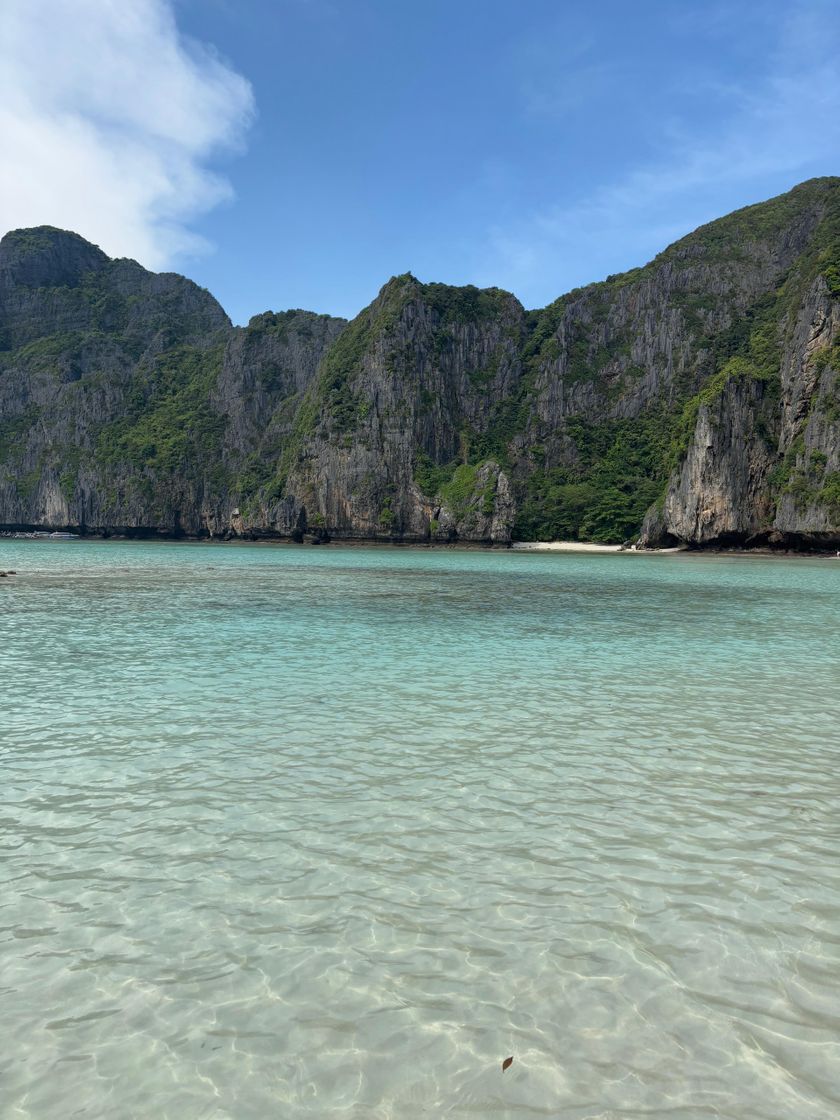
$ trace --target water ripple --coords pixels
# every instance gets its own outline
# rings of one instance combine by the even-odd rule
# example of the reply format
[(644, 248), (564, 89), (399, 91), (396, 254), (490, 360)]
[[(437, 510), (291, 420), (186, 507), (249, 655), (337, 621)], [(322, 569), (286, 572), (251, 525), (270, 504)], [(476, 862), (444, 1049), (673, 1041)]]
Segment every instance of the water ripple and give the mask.
[(31, 1120), (72, 1116), (260, 1120), (267, 1116), (401, 1120), (425, 1117), (708, 1120), (835, 1120), (840, 1113), (840, 746), (839, 564), (735, 558), (553, 555), (20, 541), (0, 543), (0, 565), (20, 572), (0, 589), (0, 669), (9, 696), (0, 725), (0, 985), (6, 1040), (0, 1055), (0, 1117)]

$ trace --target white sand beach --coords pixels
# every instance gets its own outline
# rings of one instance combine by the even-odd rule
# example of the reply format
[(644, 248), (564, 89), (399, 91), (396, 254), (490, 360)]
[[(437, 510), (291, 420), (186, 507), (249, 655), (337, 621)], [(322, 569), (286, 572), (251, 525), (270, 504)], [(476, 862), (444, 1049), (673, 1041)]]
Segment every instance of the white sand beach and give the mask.
[(539, 541), (537, 542), (513, 542), (510, 547), (515, 550), (526, 551), (558, 551), (581, 552), (616, 552), (626, 550), (622, 545), (599, 544), (590, 542), (570, 541)]
[(546, 552), (546, 551), (569, 552), (602, 553), (626, 552), (650, 555), (683, 552), (685, 547), (681, 546), (658, 549), (638, 549), (618, 544), (602, 544), (590, 542), (572, 541), (539, 541), (537, 542), (512, 542), (511, 546), (512, 550)]

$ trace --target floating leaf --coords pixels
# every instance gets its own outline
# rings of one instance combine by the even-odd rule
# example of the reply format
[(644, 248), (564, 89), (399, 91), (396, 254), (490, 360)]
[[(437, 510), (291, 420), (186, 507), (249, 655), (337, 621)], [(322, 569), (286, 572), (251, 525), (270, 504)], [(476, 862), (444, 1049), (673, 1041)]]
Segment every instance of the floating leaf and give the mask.
[(502, 1065), (502, 1071), (506, 1071), (509, 1068), (513, 1061), (513, 1055), (503, 1060)]

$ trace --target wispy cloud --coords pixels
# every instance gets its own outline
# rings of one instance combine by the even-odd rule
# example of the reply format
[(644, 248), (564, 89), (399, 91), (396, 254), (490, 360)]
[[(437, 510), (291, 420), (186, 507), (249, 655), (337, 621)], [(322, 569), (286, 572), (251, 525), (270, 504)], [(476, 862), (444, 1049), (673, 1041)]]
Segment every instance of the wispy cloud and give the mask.
[(594, 97), (610, 92), (619, 77), (614, 61), (606, 62), (600, 58), (597, 37), (589, 34), (565, 38), (558, 43), (555, 35), (549, 34), (542, 37), (530, 36), (521, 43), (517, 52), (516, 63), (522, 75), (522, 99), (527, 112), (536, 115), (560, 118), (569, 112), (591, 103)]
[(163, 267), (179, 254), (200, 252), (207, 245), (187, 227), (191, 219), (232, 196), (230, 183), (208, 165), (216, 152), (241, 146), (255, 109), (250, 84), (221, 60), (211, 48), (181, 37), (168, 0), (5, 0), (0, 9), (0, 141), (4, 155), (0, 169), (0, 219), (4, 229), (46, 223), (76, 230), (114, 255), (131, 255), (151, 267)]
[[(729, 209), (761, 199), (749, 193), (777, 181), (781, 190), (812, 174), (837, 174), (840, 170), (840, 32), (833, 4), (817, 2), (794, 4), (776, 27), (775, 46), (747, 82), (722, 84), (712, 68), (707, 75), (709, 101), (715, 103), (713, 130), (682, 121), (674, 104), (655, 122), (657, 157), (624, 172), (585, 198), (534, 213), (522, 222), (492, 229), (476, 283), (502, 282), (523, 295), (527, 302), (543, 302), (571, 286), (602, 278), (605, 273), (643, 263), (672, 240)], [(692, 97), (703, 96), (703, 89), (695, 86)]]

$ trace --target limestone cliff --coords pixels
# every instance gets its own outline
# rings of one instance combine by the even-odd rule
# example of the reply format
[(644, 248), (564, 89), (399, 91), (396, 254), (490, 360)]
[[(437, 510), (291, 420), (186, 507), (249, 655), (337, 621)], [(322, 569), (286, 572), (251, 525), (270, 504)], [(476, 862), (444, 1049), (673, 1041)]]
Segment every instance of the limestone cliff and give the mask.
[(289, 429), (294, 408), (322, 356), (344, 326), (344, 320), (297, 311), (256, 316), (246, 328), (233, 328), (213, 296), (177, 274), (151, 274), (132, 261), (112, 260), (74, 234), (41, 227), (7, 234), (0, 246), (0, 523), (9, 528), (55, 527), (130, 534), (195, 535), (228, 531), (237, 524), (237, 507), (271, 475), (271, 460)]
[(541, 311), (526, 311), (509, 292), (421, 283), (409, 275), (394, 278), (352, 323), (303, 311), (257, 315), (246, 328), (234, 328), (210, 294), (175, 274), (153, 275), (131, 261), (113, 261), (75, 235), (45, 227), (8, 234), (0, 248), (0, 525), (137, 533), (362, 538), (505, 543), (513, 537), (641, 538), (644, 544), (836, 546), (840, 538), (840, 179), (822, 179), (698, 229), (644, 267), (570, 293)]

